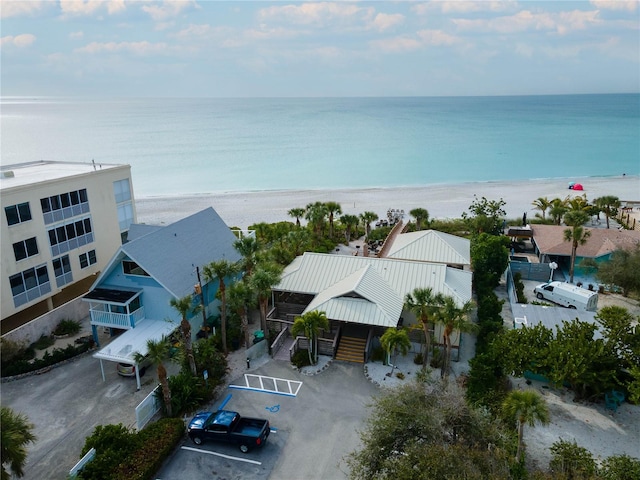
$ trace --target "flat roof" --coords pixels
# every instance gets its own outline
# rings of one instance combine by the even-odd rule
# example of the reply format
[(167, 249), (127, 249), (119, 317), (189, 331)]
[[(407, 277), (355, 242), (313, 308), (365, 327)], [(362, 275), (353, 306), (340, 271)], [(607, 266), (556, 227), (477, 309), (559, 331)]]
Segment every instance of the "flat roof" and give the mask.
[(166, 320), (156, 320), (146, 319), (139, 322), (135, 328), (126, 331), (114, 339), (107, 345), (98, 352), (93, 355), (94, 358), (116, 362), (120, 362), (135, 365), (134, 356), (136, 352), (144, 356), (148, 353), (147, 342), (149, 340), (159, 341), (163, 336), (169, 336), (179, 326), (178, 323)]
[(133, 291), (118, 289), (96, 288), (85, 295), (83, 299), (103, 302), (108, 303), (126, 304), (143, 290)]
[(47, 161), (46, 160), (9, 165), (2, 165), (0, 168), (0, 190), (27, 185), (35, 184), (43, 182), (96, 172), (103, 170), (115, 169), (130, 166), (123, 164), (110, 164), (95, 162), (80, 163), (75, 162)]

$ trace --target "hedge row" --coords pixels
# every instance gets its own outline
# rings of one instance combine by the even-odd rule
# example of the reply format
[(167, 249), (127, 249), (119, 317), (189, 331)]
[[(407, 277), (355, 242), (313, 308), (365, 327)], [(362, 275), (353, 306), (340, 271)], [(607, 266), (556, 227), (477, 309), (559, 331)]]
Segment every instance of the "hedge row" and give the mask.
[(10, 377), (36, 371), (56, 364), (87, 352), (94, 345), (88, 342), (77, 345), (70, 344), (65, 349), (56, 348), (50, 353), (46, 351), (42, 358), (31, 361), (21, 359), (8, 362), (2, 364), (1, 377)]

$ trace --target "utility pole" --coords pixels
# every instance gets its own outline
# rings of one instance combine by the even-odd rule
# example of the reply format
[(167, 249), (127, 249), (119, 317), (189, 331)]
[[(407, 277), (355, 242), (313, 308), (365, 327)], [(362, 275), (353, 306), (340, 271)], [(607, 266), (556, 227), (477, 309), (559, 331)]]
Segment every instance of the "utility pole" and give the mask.
[(196, 270), (198, 282), (198, 284), (200, 287), (200, 293), (202, 310), (203, 322), (203, 330), (205, 333), (205, 338), (208, 337), (207, 326), (207, 321), (205, 308), (204, 295), (204, 290), (201, 281), (200, 273), (199, 268), (200, 267), (196, 266)]

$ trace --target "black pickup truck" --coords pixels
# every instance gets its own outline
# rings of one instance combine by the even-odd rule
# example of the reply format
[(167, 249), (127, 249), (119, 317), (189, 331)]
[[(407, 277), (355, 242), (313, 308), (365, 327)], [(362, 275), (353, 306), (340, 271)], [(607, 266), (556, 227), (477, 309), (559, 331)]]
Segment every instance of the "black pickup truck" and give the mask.
[(270, 433), (270, 426), (268, 420), (262, 419), (241, 417), (236, 411), (219, 410), (215, 412), (200, 412), (192, 419), (188, 426), (188, 435), (195, 444), (199, 445), (206, 440), (219, 441), (238, 445), (241, 451), (245, 453), (255, 447), (260, 447), (265, 444)]

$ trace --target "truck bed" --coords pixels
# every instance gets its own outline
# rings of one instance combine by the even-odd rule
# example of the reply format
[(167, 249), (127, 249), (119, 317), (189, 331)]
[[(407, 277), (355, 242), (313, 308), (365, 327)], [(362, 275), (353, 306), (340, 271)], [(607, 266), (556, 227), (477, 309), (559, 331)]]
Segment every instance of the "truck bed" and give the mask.
[(264, 429), (266, 424), (265, 420), (250, 418), (241, 418), (235, 428), (233, 433), (238, 434), (245, 435), (253, 437), (258, 437)]

